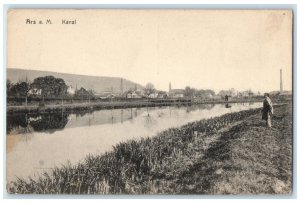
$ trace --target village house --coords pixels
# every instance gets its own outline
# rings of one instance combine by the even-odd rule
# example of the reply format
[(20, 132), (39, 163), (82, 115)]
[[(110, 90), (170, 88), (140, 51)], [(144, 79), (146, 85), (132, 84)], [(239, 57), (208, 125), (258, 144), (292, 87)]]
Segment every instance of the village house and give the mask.
[(152, 93), (147, 97), (152, 98), (157, 98), (158, 97), (158, 93), (156, 92)]
[(126, 98), (142, 98), (142, 95), (140, 91), (131, 91), (126, 94)]
[(42, 90), (37, 88), (33, 88), (28, 91), (28, 95), (31, 95), (40, 96), (42, 92)]
[(70, 85), (69, 87), (68, 85), (67, 93), (71, 95), (74, 95), (76, 90)]
[(174, 98), (183, 98), (184, 96), (184, 91), (185, 93), (184, 89), (171, 89), (169, 92), (169, 97)]
[(183, 98), (184, 96), (184, 94), (185, 90), (183, 89), (172, 89), (171, 83), (169, 83), (169, 89), (168, 96), (171, 98)]
[(113, 98), (117, 96), (111, 91), (104, 91), (102, 92), (98, 95), (97, 96), (102, 99), (104, 99)]
[(158, 91), (157, 99), (158, 98), (167, 98), (168, 96), (167, 92), (163, 91)]

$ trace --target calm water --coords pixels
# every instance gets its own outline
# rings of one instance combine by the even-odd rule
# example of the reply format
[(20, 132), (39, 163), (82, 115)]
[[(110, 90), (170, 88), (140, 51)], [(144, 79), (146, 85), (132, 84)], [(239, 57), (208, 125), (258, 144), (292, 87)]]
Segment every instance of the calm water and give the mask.
[(34, 176), (55, 166), (60, 166), (70, 161), (72, 165), (84, 159), (87, 154), (99, 154), (111, 150), (113, 146), (120, 142), (130, 139), (138, 139), (142, 137), (151, 137), (162, 131), (171, 127), (177, 127), (192, 121), (218, 116), (226, 113), (239, 111), (251, 108), (261, 107), (262, 103), (254, 103), (250, 104), (229, 104), (232, 106), (218, 105), (202, 105), (143, 108), (104, 110), (85, 113), (69, 114), (63, 112), (54, 114), (32, 115), (20, 115), (7, 118), (7, 154), (6, 158), (7, 168), (7, 181), (13, 180), (17, 177), (23, 177)]

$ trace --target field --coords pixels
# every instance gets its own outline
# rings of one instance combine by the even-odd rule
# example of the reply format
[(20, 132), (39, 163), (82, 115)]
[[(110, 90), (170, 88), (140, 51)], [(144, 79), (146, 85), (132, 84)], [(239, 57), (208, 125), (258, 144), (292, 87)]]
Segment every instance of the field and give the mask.
[(290, 194), (292, 190), (291, 184), (292, 180), (292, 106), (288, 105), (275, 106), (275, 114), (273, 118), (273, 129), (265, 128), (265, 122), (261, 120), (260, 109), (255, 109), (229, 114), (214, 118), (190, 123), (179, 128), (172, 128), (163, 132), (152, 138), (143, 139), (138, 141), (133, 140), (116, 145), (113, 151), (100, 155), (88, 155), (83, 163), (76, 165), (67, 164), (48, 173), (42, 174), (39, 178), (19, 179), (15, 182), (7, 184), (8, 193), (30, 194), (34, 193), (45, 194)]

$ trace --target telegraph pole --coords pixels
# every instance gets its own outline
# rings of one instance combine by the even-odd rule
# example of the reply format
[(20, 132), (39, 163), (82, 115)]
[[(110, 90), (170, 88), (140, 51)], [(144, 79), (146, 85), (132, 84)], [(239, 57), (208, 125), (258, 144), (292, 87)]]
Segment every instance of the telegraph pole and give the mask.
[(28, 99), (27, 99), (29, 87), (27, 75), (26, 76), (26, 80), (25, 78), (27, 88), (26, 89), (25, 101), (25, 105), (27, 108), (28, 104)]
[(121, 78), (121, 92), (123, 95), (123, 78)]
[(283, 87), (282, 74), (282, 69), (280, 69), (280, 93), (284, 92), (283, 91)]

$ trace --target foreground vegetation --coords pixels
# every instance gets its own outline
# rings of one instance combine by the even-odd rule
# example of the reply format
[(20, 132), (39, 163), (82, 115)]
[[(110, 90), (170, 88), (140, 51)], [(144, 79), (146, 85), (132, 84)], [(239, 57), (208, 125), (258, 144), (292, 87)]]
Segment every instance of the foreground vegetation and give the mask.
[(179, 128), (172, 128), (161, 133), (158, 136), (137, 141), (134, 140), (119, 144), (110, 152), (100, 155), (88, 155), (82, 164), (72, 165), (68, 164), (60, 168), (55, 168), (51, 172), (42, 174), (38, 179), (29, 178), (28, 180), (19, 179), (8, 184), (7, 188), (9, 193), (15, 193), (30, 194), (34, 193), (45, 194), (180, 194), (230, 194), (291, 193), (292, 135), (291, 109), (290, 105), (283, 105), (275, 108), (274, 125), (272, 129), (265, 128), (264, 123), (260, 118), (260, 109), (254, 109), (228, 114), (214, 118), (191, 123)]

